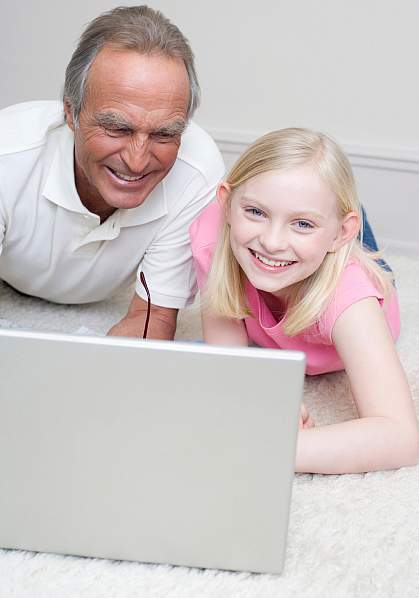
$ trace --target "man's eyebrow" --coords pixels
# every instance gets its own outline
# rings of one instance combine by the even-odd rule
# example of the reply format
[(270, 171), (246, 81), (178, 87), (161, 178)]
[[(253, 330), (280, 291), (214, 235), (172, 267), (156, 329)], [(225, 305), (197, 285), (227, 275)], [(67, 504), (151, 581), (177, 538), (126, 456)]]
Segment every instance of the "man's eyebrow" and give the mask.
[(128, 121), (121, 115), (115, 112), (107, 112), (99, 113), (101, 112), (93, 114), (95, 121), (98, 125), (103, 127), (133, 129), (132, 124)]
[(156, 136), (160, 136), (174, 137), (182, 135), (187, 125), (186, 121), (182, 120), (178, 120), (170, 123), (165, 124), (161, 126), (154, 130), (153, 130), (152, 134)]
[[(93, 115), (97, 125), (106, 128), (125, 129), (133, 131), (136, 129), (131, 122), (126, 119), (120, 114), (116, 112), (98, 112)], [(187, 125), (186, 121), (182, 119), (165, 124), (151, 131), (151, 134), (155, 136), (174, 137), (182, 135)]]

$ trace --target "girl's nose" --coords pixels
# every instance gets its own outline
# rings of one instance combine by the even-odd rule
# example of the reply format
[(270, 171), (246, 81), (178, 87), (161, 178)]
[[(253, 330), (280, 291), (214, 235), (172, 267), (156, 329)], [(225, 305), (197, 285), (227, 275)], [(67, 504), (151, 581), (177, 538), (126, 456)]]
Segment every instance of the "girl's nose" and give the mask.
[(270, 255), (274, 255), (280, 251), (285, 250), (288, 246), (288, 241), (286, 231), (282, 227), (274, 226), (270, 225), (265, 229), (263, 233), (260, 237), (260, 241), (261, 245)]

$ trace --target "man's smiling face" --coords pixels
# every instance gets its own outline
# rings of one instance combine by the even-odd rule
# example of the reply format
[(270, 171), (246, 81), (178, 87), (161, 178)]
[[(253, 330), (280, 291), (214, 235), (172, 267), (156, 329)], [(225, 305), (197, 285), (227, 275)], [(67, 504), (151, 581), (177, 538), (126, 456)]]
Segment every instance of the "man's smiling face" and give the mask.
[(160, 54), (142, 55), (135, 51), (105, 47), (98, 54), (89, 70), (85, 99), (77, 124), (73, 122), (70, 107), (65, 105), (67, 124), (73, 129), (75, 138), (75, 182), (82, 203), (91, 211), (100, 215), (103, 220), (118, 208), (133, 208), (143, 203), (154, 188), (168, 173), (176, 160), (182, 133), (186, 125), (189, 96), (189, 82), (187, 72), (183, 62)]

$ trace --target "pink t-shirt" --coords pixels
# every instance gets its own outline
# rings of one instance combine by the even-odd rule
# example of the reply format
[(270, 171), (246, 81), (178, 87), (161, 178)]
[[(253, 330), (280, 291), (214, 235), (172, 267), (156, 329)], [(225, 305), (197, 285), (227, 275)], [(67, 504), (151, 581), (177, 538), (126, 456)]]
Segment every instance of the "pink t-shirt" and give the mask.
[[(344, 310), (357, 301), (367, 297), (376, 297), (382, 307), (393, 338), (397, 339), (400, 329), (400, 319), (397, 295), (395, 290), (389, 300), (384, 303), (382, 295), (357, 260), (351, 260), (343, 272), (336, 289), (327, 308), (316, 322), (300, 333), (292, 337), (287, 336), (283, 331), (286, 315), (278, 322), (257, 289), (247, 282), (246, 287), (246, 298), (254, 317), (247, 317), (244, 321), (250, 340), (262, 347), (304, 351), (306, 355), (306, 374), (313, 375), (345, 369), (332, 341), (332, 330), (337, 319)], [(210, 267), (220, 224), (220, 208), (218, 202), (212, 202), (193, 223), (190, 229), (191, 243), (199, 288), (204, 288)]]

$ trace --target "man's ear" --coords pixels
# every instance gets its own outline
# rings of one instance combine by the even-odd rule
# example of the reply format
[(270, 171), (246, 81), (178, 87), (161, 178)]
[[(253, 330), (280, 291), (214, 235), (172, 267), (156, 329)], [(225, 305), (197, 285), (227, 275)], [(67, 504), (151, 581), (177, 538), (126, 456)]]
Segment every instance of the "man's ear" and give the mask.
[(74, 125), (73, 112), (69, 101), (66, 97), (64, 100), (64, 109), (65, 119), (67, 124), (72, 131), (74, 131)]
[(341, 222), (339, 231), (330, 248), (328, 252), (335, 252), (346, 244), (350, 242), (359, 233), (360, 225), (360, 220), (358, 212), (349, 212), (345, 216)]
[(229, 220), (229, 202), (228, 200), (230, 196), (231, 192), (231, 188), (228, 183), (223, 181), (218, 186), (216, 194), (217, 200), (224, 214), (228, 223)]

